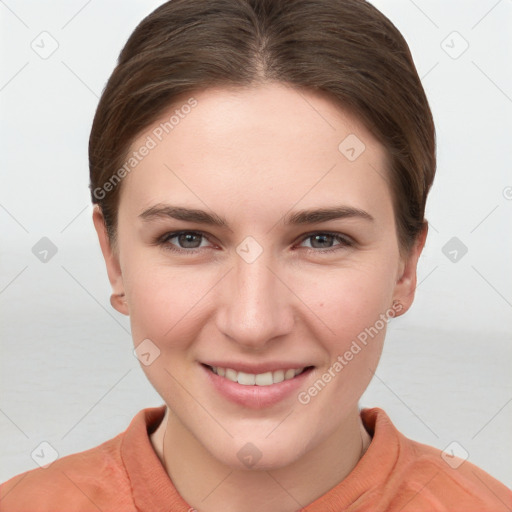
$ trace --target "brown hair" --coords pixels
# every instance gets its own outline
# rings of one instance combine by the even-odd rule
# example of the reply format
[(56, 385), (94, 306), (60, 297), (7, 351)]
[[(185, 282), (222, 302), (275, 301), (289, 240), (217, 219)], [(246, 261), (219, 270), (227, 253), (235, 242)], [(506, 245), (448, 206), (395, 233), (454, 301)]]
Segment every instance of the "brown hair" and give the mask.
[(116, 174), (119, 181), (124, 174), (119, 172), (136, 137), (163, 114), (181, 96), (216, 86), (243, 87), (276, 81), (323, 94), (359, 118), (387, 150), (389, 159), (389, 176), (401, 249), (409, 249), (424, 226), (424, 214), (426, 199), (434, 177), (436, 164), (435, 129), (429, 105), (406, 42), (398, 30), (383, 14), (364, 0), (172, 0), (159, 7), (136, 27), (120, 54), (117, 65), (104, 90), (95, 115), (89, 142), (90, 183), (92, 202), (100, 205), (111, 242), (115, 244), (118, 202), (121, 185), (112, 184)]

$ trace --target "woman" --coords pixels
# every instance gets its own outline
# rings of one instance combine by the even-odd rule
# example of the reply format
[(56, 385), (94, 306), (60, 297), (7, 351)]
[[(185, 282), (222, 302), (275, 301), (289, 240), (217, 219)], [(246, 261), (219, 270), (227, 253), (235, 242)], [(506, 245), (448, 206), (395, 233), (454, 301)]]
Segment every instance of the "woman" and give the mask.
[(97, 447), (11, 479), (1, 487), (1, 510), (295, 511), (382, 510), (500, 510), (512, 507), (512, 492), (472, 463), (403, 437), (381, 408), (359, 410), (358, 402), (378, 365), (388, 321), (407, 312), (414, 298), (417, 263), (426, 239), (425, 202), (435, 174), (435, 131), (430, 109), (406, 43), (394, 26), (370, 4), (359, 0), (173, 0), (156, 9), (131, 35), (102, 96), (92, 128), (89, 152), (93, 218), (113, 292), (112, 307), (130, 317), (135, 351), (148, 378), (166, 404), (139, 412), (125, 432)]

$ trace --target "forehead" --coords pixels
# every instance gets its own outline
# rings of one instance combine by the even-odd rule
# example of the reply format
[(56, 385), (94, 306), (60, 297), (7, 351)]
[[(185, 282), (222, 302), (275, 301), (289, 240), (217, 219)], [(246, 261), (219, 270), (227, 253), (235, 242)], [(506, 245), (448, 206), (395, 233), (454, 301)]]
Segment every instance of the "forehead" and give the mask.
[(257, 208), (260, 217), (274, 208), (287, 209), (299, 200), (302, 208), (319, 202), (348, 202), (357, 207), (368, 208), (383, 202), (390, 203), (389, 187), (386, 181), (386, 152), (362, 123), (326, 98), (308, 91), (298, 90), (281, 83), (248, 88), (214, 88), (183, 96), (135, 140), (128, 156), (138, 152), (136, 164), (124, 179), (120, 206), (142, 209), (156, 203), (181, 200), (197, 205), (213, 207), (229, 204), (242, 206), (244, 215)]

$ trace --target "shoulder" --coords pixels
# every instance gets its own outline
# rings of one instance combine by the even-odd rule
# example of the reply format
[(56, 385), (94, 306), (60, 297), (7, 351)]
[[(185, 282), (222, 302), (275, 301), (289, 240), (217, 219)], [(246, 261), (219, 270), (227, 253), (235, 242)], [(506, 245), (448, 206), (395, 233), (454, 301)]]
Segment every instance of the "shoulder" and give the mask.
[(121, 459), (120, 449), (124, 434), (124, 433), (94, 448), (58, 459), (47, 467), (34, 469), (13, 477), (0, 486), (0, 510), (8, 512), (34, 510), (41, 511), (56, 511), (61, 510), (72, 511), (101, 510), (105, 512), (123, 506), (125, 511), (136, 510), (132, 502), (129, 481)]
[(386, 493), (389, 497), (391, 507), (406, 510), (425, 510), (476, 511), (481, 512), (503, 510), (512, 509), (512, 491), (503, 484), (465, 458), (458, 457), (456, 452), (463, 453), (462, 449), (457, 450), (458, 444), (443, 450), (411, 440), (399, 432), (382, 409), (366, 409), (363, 413), (378, 428), (385, 430), (388, 438), (398, 447), (397, 458), (387, 478)]
[(479, 511), (480, 512), (512, 509), (512, 491), (486, 472), (472, 463), (464, 457), (460, 458), (449, 448), (443, 451), (439, 449), (410, 440), (404, 436), (404, 444), (407, 448), (405, 454), (407, 462), (403, 468), (403, 472), (408, 474), (408, 490), (411, 496), (418, 502), (422, 501), (429, 504), (441, 504), (449, 510)]

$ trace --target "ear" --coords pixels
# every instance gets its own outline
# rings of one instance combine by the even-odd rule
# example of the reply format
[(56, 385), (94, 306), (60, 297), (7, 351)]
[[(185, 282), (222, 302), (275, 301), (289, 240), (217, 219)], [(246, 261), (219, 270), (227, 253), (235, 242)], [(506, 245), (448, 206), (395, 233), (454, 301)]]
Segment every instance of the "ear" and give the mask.
[(413, 245), (407, 254), (402, 257), (397, 280), (393, 296), (394, 302), (399, 303), (401, 307), (397, 312), (397, 316), (404, 314), (411, 306), (413, 302), (417, 285), (417, 266), (419, 258), (424, 247), (428, 231), (428, 225), (426, 221), (424, 226)]
[(117, 253), (112, 246), (108, 235), (103, 215), (99, 206), (95, 205), (93, 211), (93, 221), (98, 237), (101, 249), (106, 265), (107, 274), (113, 291), (111, 298), (111, 303), (114, 308), (122, 314), (129, 315), (128, 306), (125, 297), (125, 293), (122, 274)]

